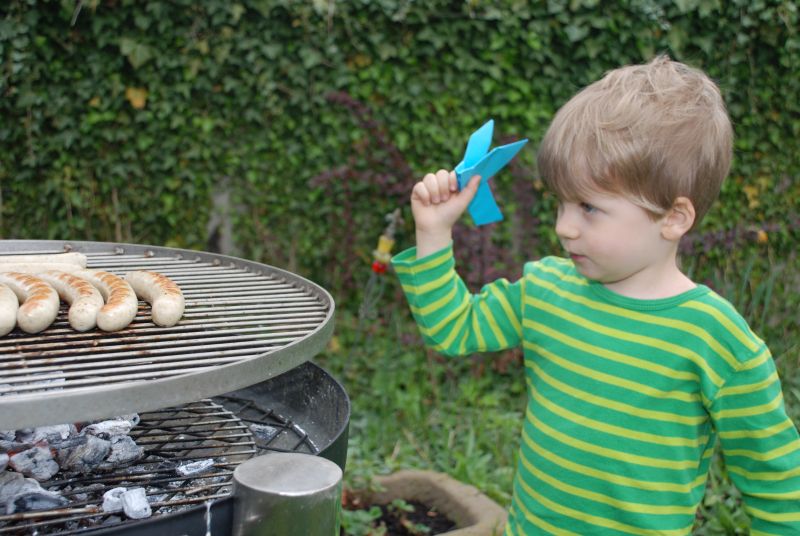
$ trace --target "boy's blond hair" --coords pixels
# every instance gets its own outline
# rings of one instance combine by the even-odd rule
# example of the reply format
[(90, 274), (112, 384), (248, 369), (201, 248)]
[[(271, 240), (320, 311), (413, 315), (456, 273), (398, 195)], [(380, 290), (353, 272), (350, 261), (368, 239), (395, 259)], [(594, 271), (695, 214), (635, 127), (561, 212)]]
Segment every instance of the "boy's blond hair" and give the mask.
[(722, 182), (729, 171), (732, 152), (732, 127), (719, 89), (703, 72), (661, 55), (646, 64), (627, 66), (610, 71), (603, 78), (580, 91), (559, 110), (540, 145), (538, 156), (539, 170), (545, 182), (560, 199), (570, 201), (583, 200), (594, 191), (609, 192), (624, 195), (647, 211), (654, 220), (664, 215), (678, 197), (685, 196), (692, 201), (696, 213), (695, 226), (700, 221), (718, 195)]

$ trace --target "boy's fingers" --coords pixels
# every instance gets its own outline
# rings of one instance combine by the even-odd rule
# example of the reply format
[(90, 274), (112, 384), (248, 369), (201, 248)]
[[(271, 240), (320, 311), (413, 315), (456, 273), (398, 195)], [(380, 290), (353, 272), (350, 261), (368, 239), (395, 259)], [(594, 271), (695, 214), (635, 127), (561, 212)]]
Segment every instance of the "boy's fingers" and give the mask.
[(430, 195), (427, 188), (425, 186), (422, 181), (417, 183), (412, 190), (412, 200), (417, 200), (424, 206), (430, 206)]
[(457, 178), (455, 171), (450, 171), (448, 179), (450, 192), (454, 192), (458, 191), (458, 187)]
[(427, 190), (429, 202), (436, 204), (438, 204), (440, 200), (439, 197), (439, 192), (438, 181), (436, 175), (430, 173), (425, 175), (423, 179), (422, 183)]
[(449, 180), (449, 172), (441, 168), (436, 174), (438, 193), (440, 200), (445, 202), (449, 199), (450, 195)]

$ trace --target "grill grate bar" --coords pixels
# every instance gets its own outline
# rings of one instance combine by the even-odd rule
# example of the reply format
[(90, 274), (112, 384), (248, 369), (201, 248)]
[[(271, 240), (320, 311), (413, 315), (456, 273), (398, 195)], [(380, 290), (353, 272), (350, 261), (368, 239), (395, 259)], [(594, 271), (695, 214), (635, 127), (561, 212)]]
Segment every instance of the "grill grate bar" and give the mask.
[[(224, 343), (206, 344), (204, 340), (201, 344), (195, 344), (196, 341), (178, 341), (167, 348), (160, 348), (158, 344), (149, 345), (149, 349), (138, 351), (128, 351), (122, 350), (114, 352), (112, 347), (107, 346), (102, 348), (105, 352), (93, 354), (92, 358), (112, 358), (117, 359), (130, 356), (137, 357), (149, 357), (158, 355), (183, 354), (197, 351), (197, 355), (211, 355), (201, 350), (215, 349), (224, 350), (232, 347), (253, 346), (256, 342), (264, 345), (266, 351), (271, 346), (296, 340), (294, 336), (288, 337), (282, 332), (280, 337), (262, 337), (241, 341), (248, 337), (237, 336), (235, 341), (228, 338)], [(304, 334), (309, 332), (305, 331), (297, 334)], [(127, 345), (123, 348), (131, 346)]]
[[(56, 342), (44, 343), (29, 347), (25, 350), (34, 352), (35, 357), (20, 361), (21, 354), (10, 355), (0, 358), (0, 370), (21, 367), (29, 367), (42, 364), (51, 364), (77, 360), (85, 361), (98, 356), (93, 356), (89, 352), (101, 350), (97, 347), (99, 339), (89, 339), (79, 340), (75, 339), (60, 343)], [(242, 327), (238, 329), (220, 330), (213, 332), (198, 332), (194, 334), (198, 342), (216, 342), (227, 341), (234, 337), (238, 339), (268, 340), (263, 337), (303, 335), (315, 327), (315, 324), (300, 323), (288, 326), (283, 323), (279, 325), (250, 327)], [(182, 333), (172, 333), (137, 338), (138, 342), (134, 344), (119, 345), (119, 348), (148, 350), (155, 347), (173, 345), (179, 343), (185, 344), (187, 340)], [(105, 350), (113, 350), (116, 342), (112, 340), (106, 343)], [(239, 326), (250, 326), (251, 322), (233, 323)]]
[[(146, 337), (132, 344), (106, 344), (99, 348), (95, 340), (74, 341), (59, 348), (57, 344), (50, 343), (37, 345), (38, 352), (34, 352), (36, 359), (28, 359), (23, 362), (11, 362), (11, 366), (29, 366), (33, 364), (58, 362), (58, 356), (67, 356), (77, 351), (82, 359), (91, 358), (137, 356), (147, 357), (154, 355), (153, 348), (172, 348), (179, 352), (193, 351), (198, 343), (202, 343), (202, 348), (224, 347), (210, 343), (231, 343), (237, 345), (236, 341), (259, 341), (269, 344), (291, 340), (295, 337), (304, 335), (310, 332), (314, 326), (306, 324), (292, 326), (280, 325), (268, 327), (253, 327), (230, 330), (220, 330), (213, 332), (204, 332), (195, 334), (197, 338), (189, 340), (179, 334), (169, 334)], [(0, 369), (4, 368), (0, 363)]]
[[(138, 327), (134, 321), (136, 340), (144, 340), (139, 334), (157, 333), (162, 334), (170, 334), (178, 332), (188, 332), (201, 333), (204, 328), (220, 328), (232, 326), (239, 326), (273, 324), (284, 324), (296, 322), (300, 319), (318, 319), (327, 314), (317, 308), (290, 308), (294, 311), (302, 310), (296, 313), (276, 314), (251, 314), (246, 316), (247, 320), (240, 320), (241, 317), (229, 317), (216, 318), (211, 322), (204, 322), (202, 318), (213, 318), (213, 315), (201, 314), (185, 315), (180, 324), (169, 328), (155, 327), (152, 323), (147, 327)], [(59, 341), (53, 344), (61, 344), (71, 340), (79, 340), (94, 339), (93, 344), (111, 344), (124, 341), (124, 336), (132, 333), (130, 329), (115, 333), (93, 332), (80, 333), (68, 328), (52, 328), (40, 336), (12, 336), (0, 339), (0, 348), (7, 347), (14, 347), (23, 350), (40, 348), (40, 341), (53, 339)], [(67, 326), (65, 322), (58, 322), (58, 326)], [(260, 309), (255, 309), (253, 313), (258, 313)], [(196, 317), (201, 319), (192, 320)]]

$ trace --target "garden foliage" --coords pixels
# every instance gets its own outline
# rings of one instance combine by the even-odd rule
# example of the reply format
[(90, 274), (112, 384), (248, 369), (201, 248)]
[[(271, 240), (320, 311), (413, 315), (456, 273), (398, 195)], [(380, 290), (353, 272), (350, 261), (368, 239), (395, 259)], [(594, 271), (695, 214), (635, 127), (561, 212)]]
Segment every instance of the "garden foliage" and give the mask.
[[(111, 240), (206, 249), (211, 192), (226, 185), (234, 196), (236, 254), (295, 270), (331, 288), (341, 299), (368, 275), (369, 258), (388, 212), (406, 204), (411, 185), (425, 171), (452, 167), (461, 157), (468, 134), (489, 118), (496, 119), (497, 143), (524, 136), (533, 140), (511, 168), (493, 180), (507, 223), (458, 236), (463, 251), (473, 252), (470, 276), (475, 282), (552, 248), (552, 200), (541, 189), (534, 167), (536, 145), (556, 109), (581, 87), (621, 64), (640, 62), (662, 52), (706, 70), (721, 84), (737, 131), (734, 170), (696, 245), (725, 252), (737, 240), (764, 237), (780, 252), (797, 236), (800, 198), (800, 41), (797, 3), (783, 0), (632, 0), (602, 4), (597, 0), (504, 1), (312, 0), (168, 0), (9, 0), (0, 7), (0, 237)], [(408, 212), (398, 240), (401, 247), (411, 243)]]

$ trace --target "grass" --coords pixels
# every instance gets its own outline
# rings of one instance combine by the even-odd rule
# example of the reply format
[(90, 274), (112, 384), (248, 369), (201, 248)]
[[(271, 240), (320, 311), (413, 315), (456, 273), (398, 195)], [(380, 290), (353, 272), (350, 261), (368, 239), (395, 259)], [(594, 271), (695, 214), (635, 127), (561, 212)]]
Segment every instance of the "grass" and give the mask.
[[(368, 322), (360, 322), (357, 313), (341, 308), (337, 313), (336, 334), (327, 350), (314, 359), (343, 383), (352, 400), (350, 439), (345, 486), (356, 489), (370, 487), (372, 476), (404, 468), (430, 469), (443, 472), (475, 486), (506, 508), (509, 504), (525, 401), (525, 386), (520, 353), (516, 351), (454, 359), (441, 356), (424, 348), (405, 302), (395, 286), (376, 307), (380, 314)], [(782, 378), (787, 411), (796, 424), (800, 421), (800, 337), (796, 312), (800, 306), (800, 276), (795, 255), (777, 260), (759, 250), (755, 250), (715, 261), (697, 260), (686, 268), (696, 280), (709, 285), (733, 303), (760, 336), (769, 343)], [(696, 536), (747, 534), (749, 524), (738, 493), (727, 478), (722, 458), (718, 454), (712, 463), (706, 496), (699, 510)]]

